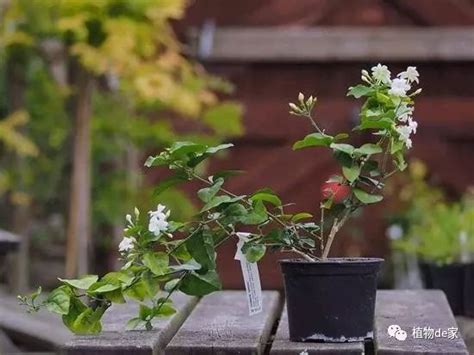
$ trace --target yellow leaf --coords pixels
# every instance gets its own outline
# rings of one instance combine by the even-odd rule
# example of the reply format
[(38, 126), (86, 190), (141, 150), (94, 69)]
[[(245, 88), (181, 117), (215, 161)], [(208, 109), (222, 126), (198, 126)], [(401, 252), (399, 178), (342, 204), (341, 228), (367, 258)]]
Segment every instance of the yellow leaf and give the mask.
[(4, 143), (7, 147), (11, 149), (20, 155), (25, 156), (38, 156), (38, 149), (34, 143), (28, 138), (17, 130), (18, 127), (24, 125), (29, 120), (29, 116), (27, 112), (23, 111), (17, 111), (12, 114), (8, 116), (0, 122), (0, 141)]

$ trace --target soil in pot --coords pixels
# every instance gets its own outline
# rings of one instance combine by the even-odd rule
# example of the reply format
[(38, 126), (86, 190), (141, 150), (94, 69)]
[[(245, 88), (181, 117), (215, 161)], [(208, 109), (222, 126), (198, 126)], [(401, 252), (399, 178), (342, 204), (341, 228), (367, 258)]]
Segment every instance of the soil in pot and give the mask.
[(453, 263), (455, 264), (439, 265), (428, 262), (424, 262), (420, 264), (420, 268), (425, 286), (428, 289), (440, 289), (445, 293), (454, 315), (464, 315), (464, 281), (465, 277), (464, 275), (465, 269), (463, 264)]
[(345, 342), (360, 341), (369, 338), (373, 338), (374, 312), (377, 282), (377, 274), (384, 259), (374, 258), (330, 258), (323, 261), (310, 262), (298, 259), (281, 260), (280, 263), (284, 279), (289, 326), (290, 340), (295, 341)]

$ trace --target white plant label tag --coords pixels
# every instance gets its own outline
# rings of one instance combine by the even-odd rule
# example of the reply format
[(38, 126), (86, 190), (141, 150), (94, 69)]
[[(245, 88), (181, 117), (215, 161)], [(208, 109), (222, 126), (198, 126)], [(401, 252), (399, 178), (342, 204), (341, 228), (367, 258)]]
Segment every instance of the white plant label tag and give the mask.
[(240, 261), (241, 268), (245, 286), (246, 292), (249, 311), (249, 315), (253, 315), (262, 312), (263, 308), (262, 293), (261, 284), (260, 280), (258, 267), (257, 263), (252, 263), (248, 262), (245, 256), (241, 250), (246, 240), (250, 234), (248, 233), (236, 233), (239, 238), (237, 245), (237, 250), (234, 259)]

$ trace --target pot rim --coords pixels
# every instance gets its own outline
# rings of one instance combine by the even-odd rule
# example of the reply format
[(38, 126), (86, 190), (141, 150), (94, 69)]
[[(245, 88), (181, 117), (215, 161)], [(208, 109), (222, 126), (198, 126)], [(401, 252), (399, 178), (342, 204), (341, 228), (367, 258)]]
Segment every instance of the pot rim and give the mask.
[(384, 258), (370, 257), (335, 257), (333, 258), (328, 258), (323, 260), (321, 259), (313, 261), (309, 261), (304, 259), (299, 258), (287, 259), (281, 259), (277, 261), (281, 264), (316, 264), (320, 265), (322, 264), (331, 265), (354, 264), (380, 263), (384, 261)]
[(423, 259), (422, 258), (419, 262), (420, 265), (430, 266), (434, 266), (439, 268), (446, 267), (463, 267), (470, 266), (474, 265), (474, 261), (465, 262), (457, 261), (452, 262), (448, 263), (437, 263), (439, 262)]

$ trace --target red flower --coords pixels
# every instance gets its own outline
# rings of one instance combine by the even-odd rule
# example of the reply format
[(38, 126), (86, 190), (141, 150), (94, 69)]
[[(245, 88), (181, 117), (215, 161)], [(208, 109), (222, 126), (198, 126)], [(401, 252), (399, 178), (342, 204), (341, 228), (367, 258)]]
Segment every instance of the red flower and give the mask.
[(325, 182), (321, 187), (321, 193), (324, 199), (331, 198), (332, 196), (333, 201), (337, 203), (341, 202), (350, 195), (351, 189), (349, 186), (336, 182), (328, 181), (330, 182)]

